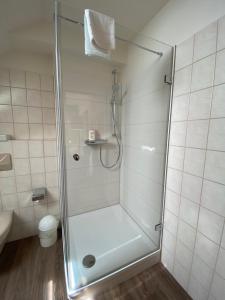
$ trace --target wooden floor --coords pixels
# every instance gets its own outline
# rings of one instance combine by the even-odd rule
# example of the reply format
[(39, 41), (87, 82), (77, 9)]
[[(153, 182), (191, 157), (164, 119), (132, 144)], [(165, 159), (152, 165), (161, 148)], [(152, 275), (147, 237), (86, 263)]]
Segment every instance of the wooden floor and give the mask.
[[(7, 244), (0, 256), (0, 300), (66, 300), (65, 282), (64, 277), (63, 264), (62, 243), (60, 238), (53, 247), (47, 248), (40, 248), (38, 237), (32, 237)], [(127, 281), (115, 287), (100, 294), (91, 300), (153, 300), (177, 300), (190, 299), (180, 287), (167, 272), (162, 265), (158, 264), (150, 269)], [(84, 300), (91, 299), (84, 297)]]

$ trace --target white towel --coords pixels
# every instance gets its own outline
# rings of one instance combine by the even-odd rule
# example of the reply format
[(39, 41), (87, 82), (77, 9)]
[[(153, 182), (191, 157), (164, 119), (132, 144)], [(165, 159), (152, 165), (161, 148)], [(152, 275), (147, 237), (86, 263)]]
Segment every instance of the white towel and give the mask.
[(113, 18), (92, 10), (86, 9), (84, 15), (84, 24), (85, 46), (85, 54), (90, 56), (94, 55), (103, 57), (104, 58), (110, 58), (111, 50), (115, 49), (115, 22)]

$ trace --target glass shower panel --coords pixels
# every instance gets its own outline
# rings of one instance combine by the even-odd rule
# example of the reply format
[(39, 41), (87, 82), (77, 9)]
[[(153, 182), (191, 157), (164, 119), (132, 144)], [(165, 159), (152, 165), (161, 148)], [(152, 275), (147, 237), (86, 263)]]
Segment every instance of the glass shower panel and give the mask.
[[(172, 59), (172, 48), (143, 35), (132, 32), (121, 26), (116, 25), (116, 35), (145, 47), (164, 52), (162, 57), (125, 42), (117, 41), (116, 48), (110, 60), (84, 56), (84, 42), (83, 27), (67, 20), (58, 18), (60, 27), (60, 46), (62, 85), (62, 105), (64, 140), (65, 168), (62, 175), (66, 178), (66, 190), (63, 200), (65, 204), (67, 213), (66, 217), (67, 228), (65, 244), (68, 256), (66, 260), (68, 271), (67, 282), (69, 295), (74, 295), (87, 286), (99, 280), (160, 249), (160, 240), (161, 234), (156, 225), (161, 224), (162, 220), (164, 177), (170, 96), (170, 86), (164, 83), (164, 74), (171, 75)], [(82, 20), (81, 16), (76, 16), (76, 10), (63, 6), (60, 14), (73, 19)], [(89, 130), (95, 130), (97, 142), (91, 143), (87, 142)], [(116, 167), (108, 168), (118, 160)]]

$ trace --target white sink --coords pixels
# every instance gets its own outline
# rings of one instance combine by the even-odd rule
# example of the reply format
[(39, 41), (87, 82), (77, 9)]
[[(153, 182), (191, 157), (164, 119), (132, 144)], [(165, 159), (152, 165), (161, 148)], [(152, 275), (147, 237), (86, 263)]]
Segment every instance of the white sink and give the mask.
[(7, 237), (11, 228), (13, 216), (13, 213), (11, 212), (1, 212), (0, 215), (0, 254), (4, 246), (7, 239)]

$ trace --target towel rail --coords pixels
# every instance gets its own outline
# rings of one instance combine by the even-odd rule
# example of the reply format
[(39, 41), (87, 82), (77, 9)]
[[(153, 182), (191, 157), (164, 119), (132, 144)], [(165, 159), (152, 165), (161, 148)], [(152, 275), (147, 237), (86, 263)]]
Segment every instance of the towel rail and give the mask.
[[(157, 55), (161, 57), (162, 55), (163, 57), (163, 53), (161, 52), (150, 49), (132, 41), (116, 36), (115, 38), (120, 41), (126, 42), (137, 47), (141, 49), (152, 53)], [(60, 18), (66, 21), (73, 22), (71, 23), (77, 24), (83, 26), (85, 25), (81, 22), (64, 16), (60, 15), (58, 15), (58, 18)]]

